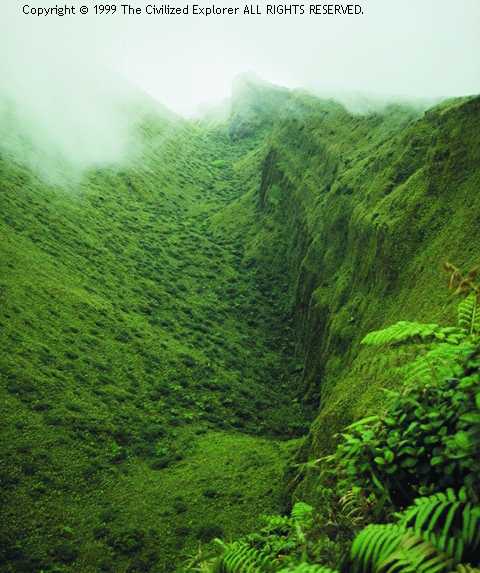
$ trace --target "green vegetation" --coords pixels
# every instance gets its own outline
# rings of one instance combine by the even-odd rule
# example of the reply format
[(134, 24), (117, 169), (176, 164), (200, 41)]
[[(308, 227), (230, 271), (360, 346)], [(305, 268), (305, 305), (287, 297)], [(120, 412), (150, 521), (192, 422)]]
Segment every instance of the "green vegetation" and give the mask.
[[(296, 398), (295, 379), (300, 377), (293, 356), (293, 332), (288, 334), (289, 318), (281, 311), (274, 284), (267, 285), (256, 269), (244, 267), (242, 242), (217, 231), (210, 218), (240, 193), (231, 164), (235, 152), (223, 131), (150, 118), (141, 120), (138, 130), (144, 158), (119, 171), (112, 168), (91, 171), (67, 187), (48, 183), (10, 157), (0, 158), (2, 190), (0, 265), (2, 414), (2, 557), (6, 570), (138, 571), (162, 564), (171, 569), (178, 556), (210, 538), (209, 526), (228, 535), (248, 531), (261, 511), (279, 511), (286, 450), (282, 440), (295, 438), (306, 430), (306, 418)], [(220, 153), (226, 157), (224, 164), (214, 164)]]
[[(49, 181), (20, 160), (28, 142), (16, 135), (12, 118), (0, 122), (0, 136), (13, 141), (21, 154), (0, 154), (0, 276), (1, 478), (0, 571), (121, 572), (186, 570), (324, 572), (331, 570), (408, 571), (408, 549), (430, 560), (422, 571), (449, 572), (462, 562), (476, 566), (478, 495), (478, 291), (475, 271), (461, 274), (478, 262), (480, 195), (480, 97), (447, 102), (423, 114), (407, 107), (389, 105), (382, 114), (353, 115), (339, 104), (245, 80), (237, 86), (229, 119), (189, 122), (141, 108), (131, 114), (136, 128), (135, 154), (122, 165), (91, 168), (73, 177), (59, 161)], [(450, 290), (443, 288), (439, 264), (448, 257), (460, 266), (447, 265)]]
[[(400, 392), (390, 392), (389, 404), (382, 416), (370, 416), (351, 425), (342, 433), (340, 443), (332, 455), (313, 462), (320, 470), (317, 486), (324, 500), (315, 513), (312, 507), (300, 501), (294, 505), (290, 518), (271, 517), (266, 528), (223, 547), (220, 556), (200, 562), (205, 571), (235, 573), (241, 571), (326, 571), (330, 565), (343, 572), (372, 573), (405, 573), (418, 570), (430, 573), (445, 573), (472, 569), (480, 564), (480, 492), (478, 478), (480, 467), (480, 337), (472, 328), (476, 323), (475, 307), (478, 302), (478, 287), (470, 281), (470, 293), (459, 305), (459, 329), (444, 328), (443, 333), (449, 337), (454, 329), (459, 336), (452, 342), (438, 341), (438, 325), (409, 324), (408, 331), (404, 323), (367, 335), (364, 339), (365, 344), (396, 344), (417, 341), (415, 362), (430, 362), (429, 375), (417, 368), (415, 377), (408, 375)], [(445, 344), (458, 346), (459, 353), (435, 352)], [(387, 369), (393, 375), (406, 371), (404, 367), (391, 367)]]

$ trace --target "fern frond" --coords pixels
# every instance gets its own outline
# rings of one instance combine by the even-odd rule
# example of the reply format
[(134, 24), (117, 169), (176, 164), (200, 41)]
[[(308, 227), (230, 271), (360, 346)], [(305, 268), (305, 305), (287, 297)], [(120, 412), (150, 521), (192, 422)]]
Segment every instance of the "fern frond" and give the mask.
[(458, 326), (471, 335), (480, 333), (480, 309), (478, 303), (478, 294), (475, 292), (471, 292), (458, 306)]
[(281, 569), (278, 573), (339, 573), (332, 569), (319, 564), (302, 563), (297, 565), (293, 565), (289, 567)]
[(398, 548), (384, 561), (379, 564), (379, 571), (387, 573), (447, 573), (450, 569), (453, 563), (453, 559), (448, 555), (439, 551), (433, 544), (412, 532), (411, 530), (407, 530), (401, 538)]
[(372, 525), (365, 528), (357, 537), (352, 545), (351, 556), (354, 573), (447, 573), (454, 563), (454, 559), (449, 555), (440, 551), (434, 544), (413, 530), (399, 525), (385, 524), (387, 525)]
[(295, 522), (303, 523), (310, 518), (313, 511), (313, 507), (308, 504), (304, 502), (296, 502), (293, 507), (291, 512), (291, 516)]
[(411, 527), (415, 533), (433, 544), (440, 551), (452, 557), (455, 564), (460, 563), (467, 554), (475, 554), (480, 547), (480, 507), (474, 506), (467, 500), (463, 491), (458, 494), (450, 489), (445, 493), (438, 493), (428, 497), (417, 498), (414, 504), (400, 516), (399, 525), (405, 528)]
[[(302, 502), (296, 502), (291, 512), (291, 516), (293, 520), (298, 540), (303, 546), (307, 540), (305, 535), (304, 528), (308, 526), (311, 522), (313, 507), (306, 503)], [(306, 547), (304, 547), (304, 551), (306, 554)]]
[(370, 512), (372, 511), (373, 507), (378, 507), (379, 503), (373, 496), (370, 498), (366, 496), (364, 490), (359, 487), (353, 487), (344, 495), (339, 500), (340, 509), (339, 516), (352, 526), (356, 527), (366, 521)]
[(396, 524), (389, 524), (385, 525), (370, 525), (363, 529), (356, 537), (351, 548), (351, 561), (353, 565), (353, 571), (356, 573), (368, 573), (378, 571), (380, 564), (386, 561), (400, 545), (403, 536), (405, 532), (404, 528)]
[(425, 342), (434, 341), (449, 341), (451, 336), (455, 336), (457, 330), (453, 327), (442, 327), (437, 324), (427, 324), (415, 322), (401, 321), (384, 329), (370, 332), (362, 339), (362, 344), (371, 345), (391, 345), (417, 341)]
[(461, 372), (461, 362), (473, 351), (474, 347), (472, 344), (464, 342), (460, 344), (439, 343), (426, 353), (418, 357), (414, 360), (399, 369), (399, 374), (403, 376), (406, 386), (421, 383), (425, 384), (437, 380), (457, 377)]
[(222, 555), (218, 558), (212, 569), (213, 573), (262, 573), (272, 571), (274, 568), (273, 558), (268, 554), (261, 552), (242, 541), (237, 541), (229, 544), (222, 543), (224, 551)]

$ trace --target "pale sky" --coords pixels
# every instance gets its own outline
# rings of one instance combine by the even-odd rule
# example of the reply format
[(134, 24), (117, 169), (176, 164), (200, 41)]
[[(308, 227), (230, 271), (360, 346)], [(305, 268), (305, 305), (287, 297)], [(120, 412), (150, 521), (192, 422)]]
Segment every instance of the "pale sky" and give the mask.
[[(93, 15), (94, 0), (73, 0), (73, 6), (88, 5), (91, 14), (60, 18), (27, 16), (21, 13), (24, 3), (34, 7), (55, 6), (53, 0), (0, 0), (0, 21), (8, 33), (0, 33), (0, 51), (3, 62), (11, 60), (17, 75), (29, 76), (33, 67), (38, 69), (31, 80), (33, 89), (49, 90), (60, 84), (101, 74), (101, 65), (115, 69), (173, 110), (182, 113), (191, 113), (199, 103), (217, 101), (229, 95), (232, 78), (242, 72), (253, 71), (265, 80), (287, 86), (425, 97), (480, 93), (480, 0), (365, 0), (360, 2), (366, 13), (362, 16), (209, 16), (122, 16), (119, 1), (116, 15)], [(245, 3), (230, 0), (219, 0), (216, 5), (245, 7)], [(36, 85), (38, 72), (49, 77), (47, 86)], [(150, 0), (132, 0), (130, 5), (145, 8)], [(185, 6), (187, 1), (171, 0), (171, 5)], [(198, 5), (209, 6), (213, 3), (198, 0)], [(2, 74), (1, 81), (9, 81), (8, 75)]]
[[(123, 77), (177, 113), (187, 115), (194, 114), (200, 105), (218, 102), (229, 96), (233, 77), (244, 72), (253, 72), (265, 80), (288, 87), (301, 87), (331, 94), (349, 92), (418, 98), (432, 98), (480, 93), (480, 0), (358, 0), (366, 13), (360, 16), (310, 15), (217, 16), (153, 15), (127, 16), (121, 15), (120, 0), (110, 0), (118, 6), (116, 15), (94, 15), (95, 0), (70, 0), (78, 15), (62, 17), (23, 15), (23, 5), (35, 8), (55, 7), (55, 0), (0, 0), (0, 105), (5, 94), (16, 103), (24, 125), (40, 147), (47, 141), (58, 151), (87, 162), (113, 159), (124, 151), (128, 127), (114, 104), (122, 95), (122, 82), (111, 80), (114, 75)], [(218, 0), (215, 6), (238, 6), (243, 10), (245, 3), (232, 0)], [(131, 0), (131, 5), (144, 9), (151, 0)], [(171, 0), (171, 6), (185, 7), (189, 0)], [(85, 17), (78, 13), (83, 4), (90, 9)], [(200, 6), (212, 6), (209, 2), (197, 0)]]

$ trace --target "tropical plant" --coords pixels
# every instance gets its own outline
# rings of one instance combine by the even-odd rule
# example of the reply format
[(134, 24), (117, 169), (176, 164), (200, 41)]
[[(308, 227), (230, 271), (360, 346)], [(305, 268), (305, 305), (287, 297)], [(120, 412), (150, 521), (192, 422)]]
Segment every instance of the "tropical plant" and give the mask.
[(243, 541), (238, 541), (228, 544), (222, 542), (218, 540), (216, 541), (222, 546), (223, 552), (220, 558), (214, 564), (211, 572), (218, 573), (257, 573), (274, 571), (273, 560), (268, 553), (260, 551)]
[(480, 315), (478, 308), (479, 288), (474, 281), (477, 272), (471, 271), (465, 279), (456, 268), (452, 266), (449, 287), (467, 295), (458, 306), (458, 324), (453, 327), (441, 327), (435, 324), (426, 324), (401, 322), (385, 329), (368, 334), (363, 342), (370, 345), (387, 345), (395, 347), (409, 343), (419, 347), (418, 357), (398, 368), (391, 368), (392, 375), (403, 377), (404, 384), (400, 391), (388, 391), (389, 403), (383, 416), (371, 416), (355, 422), (343, 431), (337, 451), (328, 458), (335, 472), (339, 471), (341, 490), (347, 492), (353, 487), (359, 487), (368, 494), (374, 492), (380, 506), (387, 505), (394, 509), (410, 504), (417, 495), (427, 495), (450, 487), (459, 488), (465, 485), (473, 492), (478, 488), (476, 476), (480, 470), (480, 341), (479, 333)]
[(478, 340), (480, 333), (480, 309), (479, 305), (480, 291), (480, 285), (476, 283), (478, 272), (477, 268), (472, 269), (467, 275), (463, 276), (457, 267), (447, 262), (444, 266), (449, 274), (449, 288), (454, 294), (464, 296), (457, 308), (457, 324), (452, 326), (441, 326), (435, 323), (425, 323), (402, 321), (396, 323), (386, 328), (368, 333), (362, 340), (363, 344), (371, 346), (384, 346), (398, 351), (399, 345), (415, 345), (417, 349), (414, 360), (406, 363), (395, 373), (404, 379), (406, 383), (427, 383), (457, 374), (459, 365), (462, 361), (472, 350)]
[(352, 544), (350, 560), (351, 567), (355, 573), (404, 573), (418, 571), (425, 573), (448, 573), (458, 565), (478, 565), (480, 561), (478, 550), (480, 546), (480, 506), (472, 504), (464, 489), (457, 494), (449, 488), (446, 492), (416, 499), (414, 504), (405, 511), (397, 516), (397, 523), (369, 525), (359, 533)]
[(220, 540), (216, 540), (221, 549), (221, 554), (215, 562), (211, 570), (217, 573), (235, 573), (277, 570), (281, 567), (282, 558), (288, 554), (295, 555), (304, 560), (306, 556), (306, 534), (313, 521), (312, 515), (313, 507), (303, 502), (296, 502), (293, 507), (290, 516), (270, 516), (265, 518), (265, 526), (258, 532), (250, 535), (238, 541), (227, 543)]
[(408, 388), (408, 392), (390, 392), (391, 402), (385, 414), (380, 417), (371, 417), (358, 421), (347, 428), (335, 453), (327, 459), (340, 472), (340, 487), (346, 491), (353, 486), (361, 487), (366, 493), (373, 493), (379, 501), (388, 502), (395, 507), (401, 507), (409, 503), (418, 495), (424, 495), (450, 487), (460, 488), (463, 484), (475, 491), (478, 487), (477, 478), (480, 467), (480, 370), (479, 353), (475, 352), (467, 359), (461, 378), (447, 378), (435, 384)]
[(324, 566), (320, 564), (301, 563), (287, 568), (282, 569), (277, 573), (337, 573), (336, 571), (330, 568)]
[[(397, 347), (411, 344), (419, 351), (415, 359), (391, 370), (392, 375), (402, 376), (403, 385), (400, 391), (389, 393), (388, 405), (384, 414), (359, 420), (347, 427), (334, 454), (309, 465), (314, 468), (327, 461), (323, 476), (332, 478), (336, 486), (336, 497), (327, 489), (337, 502), (337, 535), (341, 522), (350, 521), (349, 538), (354, 538), (347, 558), (340, 552), (337, 560), (328, 560), (345, 573), (479, 573), (480, 555), (480, 491), (478, 481), (480, 470), (480, 313), (478, 306), (480, 289), (476, 284), (476, 269), (464, 276), (449, 262), (446, 267), (450, 274), (449, 287), (464, 297), (458, 306), (458, 325), (449, 327), (411, 322), (403, 322), (365, 336), (364, 344)], [(321, 540), (314, 526), (318, 519), (313, 507), (303, 502), (296, 502), (289, 517), (277, 516), (269, 518), (264, 529), (237, 542), (222, 545), (223, 552), (211, 571), (226, 572), (337, 573), (322, 564), (308, 561), (322, 561)], [(355, 530), (378, 518), (389, 523), (370, 523), (355, 536)], [(328, 510), (325, 517), (331, 523), (332, 513)]]

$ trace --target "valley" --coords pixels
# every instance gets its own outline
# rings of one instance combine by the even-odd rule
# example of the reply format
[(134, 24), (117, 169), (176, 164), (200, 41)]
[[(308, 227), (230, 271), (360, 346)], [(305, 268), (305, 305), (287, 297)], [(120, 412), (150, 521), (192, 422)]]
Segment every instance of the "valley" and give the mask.
[[(136, 153), (121, 165), (98, 166), (62, 183), (46, 179), (9, 152), (0, 153), (0, 329), (2, 522), (0, 526), (0, 571), (9, 572), (182, 571), (183, 564), (218, 537), (231, 539), (257, 528), (263, 514), (282, 513), (298, 499), (321, 505), (316, 472), (306, 463), (330, 453), (343, 426), (364, 415), (381, 411), (386, 401), (382, 387), (397, 388), (386, 370), (367, 371), (374, 351), (359, 344), (365, 334), (401, 316), (448, 320), (456, 311), (439, 267), (447, 257), (468, 270), (476, 263), (480, 239), (478, 226), (480, 170), (480, 98), (455, 99), (426, 112), (401, 104), (367, 114), (352, 113), (336, 102), (247, 80), (237, 84), (228, 117), (186, 121), (158, 110), (136, 115)], [(16, 137), (5, 129), (2, 137)]]
[(279, 510), (282, 474), (289, 445), (283, 439), (296, 437), (306, 430), (305, 419), (292, 383), (294, 366), (293, 337), (288, 315), (279, 310), (279, 284), (243, 262), (244, 246), (240, 239), (219, 231), (212, 220), (240, 194), (240, 184), (232, 166), (236, 152), (221, 129), (205, 129), (184, 125), (165, 126), (162, 122), (139, 127), (147, 151), (144, 164), (119, 172), (99, 169), (68, 189), (46, 185), (26, 169), (2, 160), (2, 224), (8, 231), (2, 244), (2, 378), (4, 382), (2, 475), (7, 499), (15, 491), (15, 504), (5, 504), (4, 558), (15, 571), (47, 567), (51, 560), (61, 570), (96, 571), (148, 570), (159, 562), (169, 571), (178, 556), (215, 536), (230, 535), (252, 528), (259, 513)]

